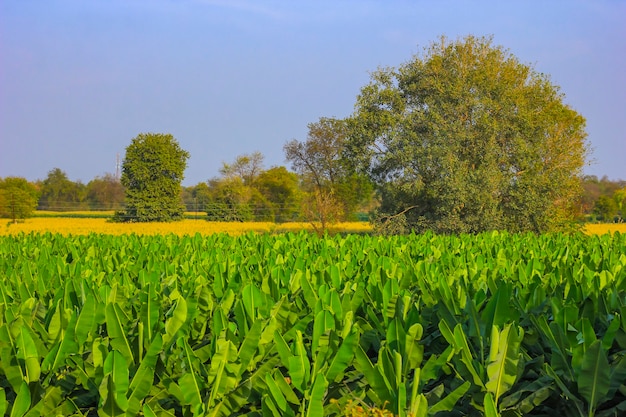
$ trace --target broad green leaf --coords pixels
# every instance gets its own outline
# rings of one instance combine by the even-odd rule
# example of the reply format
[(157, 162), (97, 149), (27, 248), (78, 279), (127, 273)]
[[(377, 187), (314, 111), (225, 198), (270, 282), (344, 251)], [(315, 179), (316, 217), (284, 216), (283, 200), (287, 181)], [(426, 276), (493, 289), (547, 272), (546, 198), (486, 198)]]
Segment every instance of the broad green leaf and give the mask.
[(358, 343), (358, 333), (353, 330), (342, 342), (336, 353), (333, 357), (325, 374), (326, 380), (331, 383), (336, 381), (339, 377), (343, 375), (345, 371), (352, 361), (354, 357), (355, 348)]
[[(39, 417), (43, 415), (45, 415), (44, 410), (44, 401), (42, 400), (43, 401), (39, 401), (36, 405), (32, 406), (29, 410), (24, 416), (25, 417)], [(70, 412), (76, 411), (73, 409)], [(59, 410), (57, 411), (61, 411), (63, 410)], [(32, 398), (31, 401), (32, 403)]]
[(238, 355), (239, 357), (241, 367), (240, 372), (243, 373), (248, 367), (259, 345), (261, 337), (264, 321), (261, 319), (257, 319), (253, 324), (247, 333), (239, 349)]
[[(47, 416), (74, 415), (79, 409), (71, 400), (67, 398), (67, 395), (60, 386), (49, 386), (36, 406), (32, 407), (26, 416), (38, 417), (43, 415)], [(95, 389), (97, 392), (97, 385)]]
[(389, 321), (386, 334), (386, 342), (388, 347), (392, 350), (404, 354), (405, 352), (406, 334), (402, 325), (400, 322), (399, 318), (396, 317)]
[(428, 402), (426, 398), (423, 394), (419, 394), (415, 399), (415, 400), (411, 405), (411, 410), (410, 415), (413, 417), (427, 417), (429, 410), (428, 406)]
[(411, 392), (409, 400), (409, 413), (415, 416), (416, 411), (419, 406), (420, 399), (421, 393), (419, 393), (420, 389), (420, 379), (421, 369), (419, 368), (415, 368), (413, 373), (413, 377), (411, 383)]
[(397, 405), (397, 402), (399, 382), (401, 382), (401, 375), (398, 375), (397, 368), (397, 352), (390, 351), (387, 347), (382, 347), (378, 355), (378, 360), (375, 367), (378, 371), (379, 377), (375, 384), (368, 380), (381, 399), (385, 398), (392, 406)]
[(441, 411), (453, 411), (455, 406), (460, 398), (461, 399), (470, 388), (472, 384), (468, 381), (465, 381), (464, 383), (451, 392), (445, 397), (428, 409), (428, 414), (434, 414)]
[(9, 417), (20, 417), (24, 416), (29, 409), (31, 405), (31, 395), (27, 382), (23, 381), (19, 390), (17, 393), (17, 396), (14, 403), (11, 408), (11, 411)]
[(143, 411), (146, 417), (154, 415), (158, 417), (176, 417), (176, 416), (173, 410), (171, 412), (161, 407), (159, 403), (155, 401), (147, 403), (143, 406)]
[(154, 333), (157, 329), (160, 311), (160, 308), (155, 289), (155, 284), (149, 282), (141, 294), (142, 301), (140, 313), (140, 319), (143, 324), (145, 331), (145, 340), (147, 346), (154, 338)]
[(6, 399), (6, 396), (4, 388), (0, 387), (0, 415), (4, 416), (6, 411), (8, 407), (8, 403)]
[(440, 320), (438, 324), (438, 327), (442, 335), (447, 342), (452, 347), (458, 352), (460, 348), (457, 348), (453, 332), (452, 331), (445, 320)]
[(553, 325), (549, 325), (545, 316), (540, 314), (540, 316), (531, 318), (540, 331), (542, 336), (547, 339), (552, 353), (552, 364), (558, 371), (562, 371), (566, 373), (569, 379), (574, 380), (574, 375), (569, 362), (567, 350), (569, 348), (569, 344), (566, 338), (562, 336), (562, 331), (559, 326), (552, 322)]
[(405, 382), (399, 382), (397, 390), (397, 402), (393, 406), (397, 411), (399, 417), (406, 417), (407, 401), (407, 388)]
[(323, 375), (319, 374), (315, 377), (310, 393), (310, 396), (307, 402), (306, 413), (305, 411), (304, 417), (323, 417), (324, 413), (323, 406), (324, 400), (328, 386), (328, 382)]
[(211, 366), (208, 373), (207, 381), (207, 385), (211, 387), (209, 398), (207, 403), (209, 408), (216, 403), (218, 398), (228, 390), (234, 388), (239, 382), (239, 378), (236, 377), (239, 373), (235, 363), (237, 360), (237, 350), (233, 343), (224, 339), (218, 339), (216, 352), (211, 359)]
[(25, 370), (25, 381), (28, 383), (39, 381), (41, 370), (39, 361), (39, 357), (35, 343), (33, 340), (28, 327), (24, 325), (16, 339), (17, 351), (17, 358), (24, 360)]
[(44, 373), (50, 373), (57, 370), (60, 367), (64, 365), (66, 358), (70, 355), (78, 352), (78, 346), (75, 340), (75, 328), (77, 320), (77, 314), (74, 312), (71, 317), (67, 326), (67, 331), (63, 334), (59, 332), (60, 338), (49, 351), (42, 362), (41, 368)]
[(493, 398), (496, 404), (498, 403), (500, 396), (511, 388), (517, 379), (518, 365), (520, 357), (520, 344), (523, 339), (524, 331), (513, 324), (509, 324), (500, 332), (497, 326), (492, 326), (491, 344), (487, 372), (488, 380), (485, 386), (488, 391), (493, 394)]
[(303, 293), (304, 298), (308, 305), (311, 310), (314, 310), (318, 299), (316, 292), (313, 289), (310, 280), (310, 274), (307, 270), (306, 273), (300, 275), (300, 282)]
[(502, 327), (513, 318), (512, 315), (510, 302), (511, 300), (511, 286), (507, 283), (503, 283), (498, 285), (497, 289), (485, 307), (481, 316), (481, 320), (486, 324), (486, 332), (495, 325), (495, 326)]
[(595, 340), (589, 347), (585, 353), (581, 367), (581, 371), (577, 379), (578, 389), (580, 393), (587, 402), (589, 409), (589, 415), (593, 415), (595, 409), (606, 396), (610, 387), (610, 368), (606, 354), (602, 347), (602, 340)]
[(271, 396), (271, 393), (265, 395), (262, 400), (262, 410), (263, 416), (283, 417), (283, 413), (278, 407)]
[(295, 405), (299, 405), (300, 401), (298, 397), (293, 390), (289, 384), (288, 384), (286, 379), (280, 371), (277, 368), (274, 372), (274, 380), (277, 385), (288, 402)]
[(478, 370), (475, 369), (473, 356), (468, 344), (465, 334), (463, 331), (461, 324), (456, 324), (454, 331), (454, 338), (456, 347), (459, 351), (461, 355), (461, 362), (465, 365), (467, 369), (470, 373), (473, 380), (474, 384), (482, 388), (485, 387), (481, 377)]
[(484, 416), (487, 417), (499, 417), (500, 415), (497, 410), (496, 405), (496, 404), (493, 398), (492, 393), (488, 392), (484, 394)]
[(275, 342), (275, 346), (282, 362), (284, 367), (288, 367), (290, 358), (294, 356), (290, 349), (288, 345), (281, 334), (277, 330), (274, 333)]
[(105, 413), (110, 413), (107, 415), (116, 415), (120, 409), (124, 414), (128, 407), (128, 400), (126, 396), (129, 385), (129, 371), (128, 366), (129, 364), (124, 355), (114, 349), (107, 356), (105, 360), (103, 370), (105, 377), (100, 387), (101, 403), (100, 409)]
[(137, 415), (141, 407), (141, 402), (150, 391), (154, 382), (154, 375), (158, 356), (162, 348), (162, 339), (160, 334), (156, 334), (154, 339), (131, 381), (129, 389), (129, 403), (127, 411), (127, 416)]
[(544, 386), (532, 392), (517, 404), (514, 409), (519, 411), (523, 415), (527, 415), (534, 409), (550, 397), (554, 388), (550, 385)]
[(318, 352), (322, 338), (328, 331), (335, 329), (335, 323), (334, 319), (332, 315), (329, 311), (325, 310), (321, 310), (315, 317), (313, 329), (313, 335), (311, 348), (312, 352)]
[[(199, 362), (185, 338), (181, 337), (177, 339), (178, 346), (183, 347), (183, 353), (186, 366), (186, 372), (179, 379), (178, 383), (182, 391), (185, 403), (191, 406), (196, 411), (200, 410), (203, 404), (201, 390), (202, 388), (201, 383), (196, 374), (198, 365)], [(215, 385), (219, 385), (221, 380), (213, 380)]]
[(49, 340), (56, 340), (58, 337), (61, 331), (65, 326), (65, 312), (63, 308), (63, 300), (59, 299), (54, 307), (54, 311), (51, 317), (50, 321), (48, 325), (48, 334)]
[(602, 339), (602, 345), (605, 351), (609, 351), (613, 343), (616, 334), (620, 328), (620, 320), (618, 316), (617, 318), (613, 319), (610, 324), (605, 333)]
[(260, 290), (254, 285), (248, 284), (242, 290), (241, 295), (242, 299), (248, 318), (249, 322), (252, 323), (257, 319), (257, 310), (262, 304), (263, 300), (263, 296)]
[(265, 378), (266, 383), (268, 388), (268, 395), (270, 395), (274, 403), (278, 408), (281, 412), (285, 412), (287, 408), (287, 401), (281, 390), (276, 383), (271, 375), (268, 373)]
[(120, 319), (121, 316), (118, 305), (113, 303), (108, 303), (105, 310), (107, 329), (108, 334), (111, 339), (110, 340), (111, 346), (124, 356), (129, 365), (134, 363), (134, 356), (126, 335), (127, 333)]
[(157, 416), (148, 404), (144, 404), (142, 409), (145, 417), (157, 417)]
[(309, 384), (310, 376), (310, 363), (307, 352), (304, 346), (302, 334), (299, 330), (296, 333), (296, 338), (294, 342), (294, 355), (288, 359), (288, 369), (293, 385), (302, 393), (306, 392)]
[(89, 333), (91, 332), (95, 324), (96, 312), (96, 301), (93, 293), (89, 292), (86, 297), (85, 302), (82, 307), (76, 323), (75, 334), (79, 349), (83, 348), (88, 338)]
[(424, 346), (420, 343), (423, 333), (423, 326), (419, 323), (415, 323), (410, 326), (408, 332), (406, 333), (405, 350), (404, 354), (406, 366), (410, 369), (416, 369), (421, 365), (423, 358)]
[(124, 416), (126, 415), (125, 411), (117, 402), (116, 388), (111, 374), (107, 374), (104, 378), (99, 388), (101, 405), (99, 407), (97, 411), (99, 417), (109, 417)]
[(168, 318), (165, 323), (165, 333), (163, 336), (163, 341), (165, 346), (169, 346), (169, 344), (174, 342), (177, 333), (186, 321), (188, 312), (187, 309), (187, 304), (184, 298), (182, 296), (177, 299), (175, 308), (171, 317)]
[(360, 345), (357, 344), (355, 354), (354, 366), (358, 370), (365, 376), (365, 379), (382, 402), (387, 401), (390, 403), (393, 401), (393, 395), (390, 391), (390, 387), (386, 378), (380, 371), (378, 366), (374, 366), (367, 354)]

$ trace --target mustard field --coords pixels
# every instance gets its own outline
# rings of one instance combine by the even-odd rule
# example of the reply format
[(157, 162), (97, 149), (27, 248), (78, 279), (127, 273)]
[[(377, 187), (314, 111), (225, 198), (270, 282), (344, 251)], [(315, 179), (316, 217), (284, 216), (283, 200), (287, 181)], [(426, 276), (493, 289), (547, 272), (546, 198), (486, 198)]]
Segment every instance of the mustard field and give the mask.
[[(235, 236), (250, 232), (267, 233), (297, 232), (303, 230), (314, 230), (313, 226), (309, 223), (298, 222), (277, 224), (269, 222), (209, 222), (203, 219), (187, 219), (179, 222), (163, 223), (114, 223), (105, 218), (88, 218), (44, 217), (59, 212), (37, 212), (38, 217), (32, 218), (13, 224), (7, 219), (4, 227), (0, 227), (0, 235), (15, 235), (21, 233), (58, 233), (64, 235), (87, 235), (91, 233), (117, 235), (129, 234), (148, 235), (174, 234), (179, 236), (199, 234), (204, 235), (210, 235), (218, 233), (224, 233)], [(368, 222), (345, 222), (332, 225), (328, 230), (332, 233), (367, 233), (373, 229)], [(626, 233), (626, 223), (612, 223), (610, 224), (588, 224), (584, 226), (584, 232), (590, 235), (598, 235), (617, 232)], [(94, 212), (75, 212), (84, 216)]]
[[(271, 417), (384, 417), (475, 416), (498, 417), (545, 416), (619, 416), (626, 410), (626, 234), (516, 234), (493, 232), (471, 235), (412, 234), (403, 236), (329, 235), (302, 232), (155, 236), (96, 234), (67, 236), (57, 233), (33, 233), (0, 237), (0, 415), (20, 417), (40, 416)], [(246, 230), (244, 224), (211, 224), (202, 220), (162, 225), (117, 224), (55, 219), (42, 223), (32, 220), (16, 226), (97, 224), (120, 231), (158, 232), (160, 226), (177, 233), (228, 227)], [(247, 224), (258, 229), (271, 225)]]
[(584, 229), (587, 234), (594, 235), (600, 235), (608, 233), (612, 233), (617, 232), (622, 233), (626, 233), (626, 223), (613, 223), (609, 224), (587, 224)]
[[(186, 219), (180, 222), (158, 223), (114, 223), (105, 218), (56, 218), (36, 217), (14, 224), (7, 220), (4, 226), (0, 228), (0, 235), (16, 235), (22, 233), (57, 233), (63, 235), (80, 235), (97, 234), (120, 235), (128, 234), (147, 235), (157, 235), (174, 234), (179, 236), (200, 234), (205, 235), (224, 233), (235, 236), (250, 232), (267, 233), (297, 232), (303, 230), (314, 230), (313, 226), (309, 223), (283, 223), (279, 224), (267, 222), (210, 222), (198, 219)], [(332, 233), (364, 233), (371, 231), (371, 225), (366, 222), (348, 222), (334, 224), (328, 229)]]

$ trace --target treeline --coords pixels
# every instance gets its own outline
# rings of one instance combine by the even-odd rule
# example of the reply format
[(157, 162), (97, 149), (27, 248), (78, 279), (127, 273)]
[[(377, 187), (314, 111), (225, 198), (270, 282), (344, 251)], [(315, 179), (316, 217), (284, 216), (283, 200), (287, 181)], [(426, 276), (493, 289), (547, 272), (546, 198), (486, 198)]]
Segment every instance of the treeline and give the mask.
[(583, 178), (583, 195), (581, 201), (581, 213), (588, 221), (597, 222), (623, 222), (626, 218), (626, 180), (610, 180), (606, 175), (599, 179), (597, 176), (590, 175)]
[[(283, 146), (291, 171), (285, 167), (264, 168), (262, 153), (239, 155), (232, 163), (224, 163), (218, 176), (192, 187), (180, 187), (188, 155), (169, 134), (140, 134), (127, 149), (120, 181), (109, 173), (86, 184), (70, 181), (62, 170), (54, 168), (44, 180), (28, 185), (16, 178), (5, 179), (0, 204), (3, 215), (17, 219), (29, 207), (50, 210), (115, 210), (118, 221), (166, 221), (182, 219), (183, 210), (206, 214), (209, 220), (236, 221), (310, 221), (324, 229), (329, 222), (358, 219), (361, 213), (369, 213), (377, 231), (386, 234), (431, 231), (438, 233), (478, 233), (489, 230), (527, 231), (538, 232), (570, 230), (576, 220), (618, 222), (626, 216), (626, 181), (582, 175), (589, 151), (584, 118), (565, 103), (557, 85), (487, 38), (470, 36), (453, 41), (442, 36), (404, 65), (376, 70), (357, 96), (354, 113), (345, 119), (321, 118), (310, 126), (305, 141), (292, 140)], [(158, 153), (164, 165), (155, 164), (155, 146), (163, 147)]]
[[(319, 206), (314, 200), (319, 196), (308, 174), (290, 171), (284, 166), (264, 167), (264, 155), (258, 152), (238, 156), (233, 162), (222, 164), (220, 175), (195, 185), (181, 187), (181, 200), (187, 212), (195, 213), (212, 221), (261, 221), (278, 222), (319, 220)], [(109, 173), (97, 177), (86, 183), (70, 180), (65, 172), (58, 167), (50, 171), (45, 179), (32, 182), (22, 179), (17, 187), (9, 181), (17, 178), (0, 179), (0, 216), (12, 218), (23, 218), (25, 207), (15, 212), (17, 206), (29, 206), (38, 210), (63, 212), (88, 210), (93, 211), (117, 211), (123, 209), (125, 204), (125, 189), (117, 177)], [(326, 187), (329, 191), (324, 212), (324, 221), (340, 221), (367, 220), (367, 213), (375, 204), (371, 185), (365, 180), (351, 177), (341, 180), (336, 176), (336, 191)], [(24, 193), (16, 194), (16, 189), (28, 189), (31, 200)], [(318, 177), (324, 176), (324, 172), (317, 172)]]
[[(219, 176), (192, 186), (183, 186), (181, 191), (182, 201), (187, 211), (214, 221), (270, 221), (275, 222), (304, 221), (310, 218), (312, 194), (303, 177), (283, 166), (263, 168), (263, 154), (256, 152), (238, 156), (233, 163), (223, 163)], [(114, 211), (124, 208), (125, 190), (116, 176), (109, 173), (97, 177), (86, 183), (70, 180), (65, 172), (58, 168), (50, 170), (46, 179), (30, 182), (22, 178), (8, 177), (0, 180), (0, 216), (7, 218), (22, 218), (19, 212), (13, 211), (30, 198), (35, 199), (35, 209), (40, 210), (65, 212), (86, 210), (95, 211)], [(582, 179), (583, 193), (580, 206), (580, 220), (592, 222), (623, 222), (626, 215), (626, 180), (612, 180), (605, 176), (600, 178), (589, 174)], [(334, 214), (341, 220), (366, 220), (369, 212), (376, 207), (376, 200), (367, 184), (353, 184), (355, 189), (345, 186), (343, 206), (343, 212)], [(23, 190), (18, 193), (9, 190)], [(363, 189), (356, 189), (360, 185)]]

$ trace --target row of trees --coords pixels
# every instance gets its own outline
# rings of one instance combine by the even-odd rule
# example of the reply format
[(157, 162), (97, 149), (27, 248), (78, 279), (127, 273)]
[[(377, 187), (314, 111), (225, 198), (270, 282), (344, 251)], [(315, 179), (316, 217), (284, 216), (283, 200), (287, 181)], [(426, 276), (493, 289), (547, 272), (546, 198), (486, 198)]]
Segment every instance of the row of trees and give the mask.
[[(304, 211), (311, 211), (311, 205), (303, 203), (305, 192), (301, 185), (302, 177), (282, 166), (263, 169), (263, 155), (259, 152), (238, 156), (232, 164), (225, 162), (221, 170), (222, 176), (191, 186), (181, 188), (182, 201), (185, 211), (195, 213), (217, 221), (236, 221), (263, 220), (280, 222), (305, 219)], [(119, 210), (123, 208), (125, 192), (121, 183), (112, 173), (97, 177), (85, 184), (79, 181), (71, 181), (65, 172), (58, 168), (53, 168), (45, 179), (31, 183), (20, 177), (0, 178), (0, 217), (20, 219), (26, 217), (35, 209), (57, 211), (90, 210)], [(622, 222), (626, 216), (626, 180), (612, 180), (607, 177), (583, 176), (582, 185), (583, 190), (578, 218), (589, 221)], [(347, 219), (362, 219), (376, 207), (376, 201), (370, 184), (366, 183), (359, 190), (358, 200), (344, 201), (343, 209)], [(255, 175), (246, 176), (246, 168)], [(307, 201), (316, 195), (309, 193)]]
[[(590, 205), (581, 195), (592, 190), (582, 173), (589, 152), (584, 118), (563, 102), (564, 96), (545, 74), (539, 73), (487, 38), (467, 37), (453, 42), (443, 37), (400, 67), (376, 70), (357, 98), (353, 115), (344, 119), (322, 118), (310, 124), (307, 139), (287, 142), (283, 149), (293, 172), (284, 167), (264, 168), (262, 153), (241, 155), (232, 163), (224, 164), (218, 177), (186, 190), (180, 186), (189, 155), (170, 134), (140, 134), (127, 148), (121, 180), (125, 195), (124, 210), (118, 210), (115, 218), (121, 221), (175, 220), (182, 217), (184, 210), (205, 211), (211, 220), (312, 220), (323, 227), (330, 222), (351, 218), (365, 207), (377, 209), (373, 217), (381, 231), (398, 232), (433, 230), (442, 233), (472, 233), (496, 229), (539, 232), (566, 228)], [(55, 170), (42, 184), (40, 205), (49, 207), (63, 192), (75, 201), (80, 199), (71, 186), (55, 188), (51, 184), (63, 183)], [(610, 196), (603, 193), (594, 200), (594, 208), (605, 220), (623, 208), (622, 194), (613, 190)], [(107, 194), (105, 183), (94, 183), (92, 188), (103, 191), (89, 194), (94, 201)], [(117, 183), (109, 191), (121, 189)]]
[(589, 221), (615, 222), (622, 222), (626, 221), (626, 180), (611, 180), (605, 176), (599, 179), (597, 176), (585, 176), (583, 180), (583, 193), (581, 201), (581, 211)]
[[(220, 176), (195, 185), (181, 188), (181, 197), (184, 210), (214, 221), (268, 221), (281, 222), (314, 218), (328, 222), (339, 219), (363, 219), (377, 207), (371, 184), (364, 182), (362, 187), (357, 187), (351, 200), (336, 198), (341, 203), (330, 212), (315, 213), (311, 200), (320, 199), (322, 195), (330, 193), (326, 187), (319, 187), (317, 194), (311, 186), (318, 183), (309, 181), (309, 192), (304, 190), (302, 177), (282, 166), (265, 169), (263, 165), (263, 155), (259, 152), (238, 156), (233, 163), (224, 163)], [(71, 181), (61, 169), (53, 168), (45, 180), (31, 182), (19, 177), (0, 178), (0, 217), (17, 220), (27, 217), (36, 209), (56, 211), (91, 210), (121, 210), (124, 206), (125, 189), (120, 182), (112, 173), (97, 177), (85, 184)], [(583, 178), (582, 186), (583, 190), (578, 218), (589, 221), (624, 222), (626, 211), (626, 180), (612, 180), (605, 176), (601, 178), (591, 175)]]
[(308, 220), (324, 229), (329, 222), (355, 219), (355, 213), (373, 198), (372, 189), (368, 180), (344, 169), (340, 156), (342, 132), (345, 128), (345, 123), (328, 119), (309, 125), (310, 132), (306, 143), (290, 142), (285, 146), (287, 160), (291, 161), (296, 171), (292, 172), (283, 166), (265, 169), (261, 152), (240, 155), (231, 163), (223, 163), (219, 176), (190, 188), (180, 187), (188, 155), (171, 135), (155, 134), (142, 134), (135, 138), (127, 149), (122, 172), (121, 183), (126, 189), (125, 209), (116, 213), (115, 219), (122, 221), (167, 221), (182, 218), (184, 210), (196, 212), (205, 211), (209, 221), (266, 221), (279, 222)]

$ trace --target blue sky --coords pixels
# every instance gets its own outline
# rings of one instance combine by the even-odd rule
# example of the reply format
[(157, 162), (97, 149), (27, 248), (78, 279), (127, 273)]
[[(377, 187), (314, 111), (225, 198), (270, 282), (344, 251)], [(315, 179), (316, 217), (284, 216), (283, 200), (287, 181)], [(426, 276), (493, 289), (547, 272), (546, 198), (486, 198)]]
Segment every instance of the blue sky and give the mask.
[(0, 3), (0, 177), (21, 176), (30, 180), (43, 179), (52, 168), (59, 167), (73, 180), (87, 181), (115, 170), (116, 154), (122, 156), (131, 139), (141, 132), (171, 133), (191, 155), (183, 184), (193, 185), (217, 175), (222, 162), (231, 162), (239, 154), (262, 151), (266, 167), (285, 164), (282, 147), (289, 139), (306, 139), (307, 124), (324, 117), (345, 117), (352, 113), (359, 89), (369, 81), (369, 72), (381, 66), (399, 66), (443, 34), (453, 39), (467, 35), (493, 35), (495, 44), (502, 45), (522, 61), (549, 75), (565, 95), (565, 102), (586, 117), (593, 162), (584, 172), (616, 179), (626, 177), (626, 0), (575, 1), (391, 1), (111, 0), (5, 0)]

